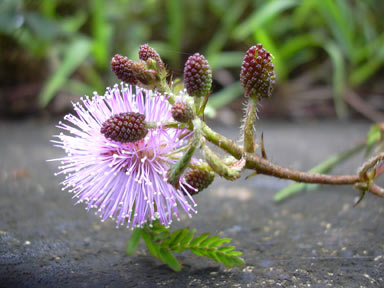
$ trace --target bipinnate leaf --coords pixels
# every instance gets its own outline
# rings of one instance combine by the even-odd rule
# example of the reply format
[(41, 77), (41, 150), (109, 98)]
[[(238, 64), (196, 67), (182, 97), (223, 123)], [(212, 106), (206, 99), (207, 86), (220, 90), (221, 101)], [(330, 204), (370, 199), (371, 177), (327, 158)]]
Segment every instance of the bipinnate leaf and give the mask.
[(141, 236), (141, 229), (139, 228), (135, 228), (128, 242), (126, 250), (127, 256), (131, 256), (135, 251), (140, 240)]
[(173, 270), (177, 272), (181, 271), (182, 267), (181, 265), (174, 256), (169, 250), (164, 248), (160, 248), (159, 253), (160, 259), (166, 264)]
[(158, 223), (154, 223), (153, 227), (136, 228), (132, 235), (127, 247), (127, 255), (131, 255), (134, 252), (141, 237), (143, 238), (149, 251), (154, 257), (159, 258), (164, 263), (168, 265), (174, 271), (179, 271), (183, 268), (172, 253), (177, 253), (182, 252), (188, 249), (193, 253), (198, 256), (211, 258), (217, 262), (222, 263), (227, 267), (240, 266), (244, 264), (244, 260), (239, 257), (243, 253), (238, 251), (234, 251), (235, 246), (222, 246), (233, 241), (229, 238), (221, 238), (218, 236), (211, 236), (208, 232), (195, 237), (196, 230), (187, 227), (170, 233), (169, 229)]
[(222, 247), (222, 245), (232, 242), (230, 238), (222, 238), (222, 239), (217, 236), (209, 237), (209, 233), (205, 233), (195, 238), (190, 244), (189, 248), (195, 255), (208, 257), (220, 263), (222, 263), (227, 267), (240, 266), (244, 264), (244, 260), (239, 257), (243, 253), (238, 251), (232, 251), (236, 248), (233, 246), (226, 246)]
[(202, 234), (197, 237), (191, 242), (191, 246), (197, 246), (202, 242), (209, 237), (209, 233), (205, 233), (203, 234)]
[(158, 243), (153, 241), (149, 232), (145, 229), (141, 229), (141, 236), (142, 236), (149, 251), (153, 256), (157, 258), (159, 257), (159, 253), (160, 247)]

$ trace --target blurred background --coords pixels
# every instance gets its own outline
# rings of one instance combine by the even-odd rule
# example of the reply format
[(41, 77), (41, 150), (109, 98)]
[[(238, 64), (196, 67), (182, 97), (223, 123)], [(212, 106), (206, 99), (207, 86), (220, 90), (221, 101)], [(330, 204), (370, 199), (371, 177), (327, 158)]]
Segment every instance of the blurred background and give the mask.
[(146, 43), (157, 49), (175, 78), (181, 77), (185, 60), (195, 52), (204, 53), (214, 71), (213, 93), (209, 102), (211, 115), (228, 122), (237, 121), (241, 113), (243, 99), (239, 79), (240, 66), (245, 52), (250, 46), (260, 42), (273, 54), (278, 78), (278, 83), (272, 98), (263, 104), (262, 117), (274, 117), (287, 119), (328, 117), (341, 119), (364, 118), (377, 122), (384, 121), (384, 0), (374, 0), (190, 0), (186, 1), (172, 0), (96, 0), (92, 1), (58, 0), (0, 0), (0, 116), (4, 118), (49, 117), (71, 111), (70, 102), (85, 94), (92, 95), (93, 90), (103, 94), (106, 87), (118, 81), (111, 72), (109, 66), (111, 57), (117, 53), (136, 59), (139, 46)]

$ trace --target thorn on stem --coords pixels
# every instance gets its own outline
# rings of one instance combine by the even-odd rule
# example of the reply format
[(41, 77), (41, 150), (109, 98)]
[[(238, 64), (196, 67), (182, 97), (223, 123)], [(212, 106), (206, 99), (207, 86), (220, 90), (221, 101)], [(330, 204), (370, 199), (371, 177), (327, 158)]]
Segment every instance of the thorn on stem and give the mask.
[(265, 159), (267, 159), (267, 155), (265, 150), (264, 141), (263, 133), (262, 131), (261, 138), (261, 149), (262, 157)]
[(365, 190), (361, 190), (360, 196), (354, 204), (353, 207), (355, 207), (364, 199), (366, 192)]

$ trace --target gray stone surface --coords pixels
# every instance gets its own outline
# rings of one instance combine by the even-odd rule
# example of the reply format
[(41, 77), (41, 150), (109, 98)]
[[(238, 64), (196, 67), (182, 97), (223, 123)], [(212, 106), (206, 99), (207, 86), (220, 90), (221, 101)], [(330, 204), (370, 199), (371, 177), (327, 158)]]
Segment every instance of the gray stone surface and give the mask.
[[(233, 238), (235, 244), (244, 254), (246, 265), (241, 268), (227, 269), (211, 260), (199, 258), (189, 253), (182, 253), (177, 257), (183, 264), (183, 271), (175, 274), (160, 262), (148, 256), (142, 244), (132, 258), (124, 255), (125, 245), (131, 232), (126, 229), (116, 229), (113, 222), (102, 223), (91, 213), (87, 213), (82, 206), (73, 206), (71, 195), (59, 188), (60, 178), (52, 176), (56, 169), (56, 163), (44, 161), (62, 155), (62, 151), (52, 147), (49, 141), (56, 130), (53, 123), (33, 121), (29, 122), (0, 122), (0, 287), (349, 287), (384, 287), (384, 200), (368, 195), (361, 205), (353, 209), (353, 202), (358, 193), (350, 187), (338, 187), (324, 186), (314, 192), (303, 194), (280, 205), (273, 203), (273, 194), (289, 182), (262, 176), (230, 183), (218, 178), (208, 190), (196, 196), (199, 213), (191, 219), (184, 218), (175, 226), (188, 225), (196, 227), (199, 233), (210, 232)], [(365, 135), (369, 124), (355, 123), (305, 123), (289, 124), (278, 122), (258, 124), (264, 133), (268, 157), (274, 161), (296, 169), (307, 169), (331, 154), (351, 146)], [(362, 161), (362, 155), (336, 169), (335, 173), (353, 173)], [(238, 132), (237, 128), (215, 127), (227, 136), (234, 136)]]

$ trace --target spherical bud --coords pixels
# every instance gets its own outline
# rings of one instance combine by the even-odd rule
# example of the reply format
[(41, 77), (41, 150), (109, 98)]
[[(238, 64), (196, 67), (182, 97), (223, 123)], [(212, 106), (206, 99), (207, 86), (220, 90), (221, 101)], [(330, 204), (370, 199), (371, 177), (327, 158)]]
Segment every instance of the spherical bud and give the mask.
[(194, 189), (185, 185), (185, 187), (190, 195), (194, 195), (205, 189), (213, 182), (214, 178), (214, 174), (212, 171), (205, 169), (192, 169), (188, 171), (187, 171), (184, 176), (185, 182), (194, 188)]
[(173, 119), (179, 122), (183, 123), (187, 123), (192, 120), (194, 116), (193, 113), (191, 106), (187, 103), (180, 101), (178, 101), (172, 106), (171, 111)]
[(272, 63), (272, 56), (269, 52), (262, 48), (262, 44), (258, 44), (251, 47), (247, 52), (242, 63), (240, 76), (240, 80), (244, 90), (246, 96), (251, 97), (262, 98), (266, 98), (271, 96), (274, 82), (275, 83), (275, 77), (274, 66)]
[(107, 120), (103, 123), (100, 131), (106, 138), (111, 140), (123, 143), (132, 142), (136, 142), (144, 138), (148, 132), (148, 130), (145, 126), (145, 117), (143, 114), (132, 112), (126, 112), (113, 115)]
[(156, 50), (150, 47), (146, 44), (140, 46), (139, 53), (139, 58), (144, 61), (147, 61), (148, 59), (152, 59), (156, 61), (159, 70), (164, 69), (164, 64), (160, 56)]
[(132, 85), (136, 85), (137, 84), (137, 80), (133, 72), (134, 62), (126, 57), (118, 54), (117, 54), (112, 58), (111, 63), (111, 68), (114, 73), (117, 77), (120, 80)]
[(186, 88), (189, 95), (199, 97), (203, 97), (209, 93), (212, 85), (212, 72), (207, 60), (206, 60), (204, 56), (199, 54), (200, 53), (196, 53), (189, 57), (185, 64), (184, 71), (184, 83)]

